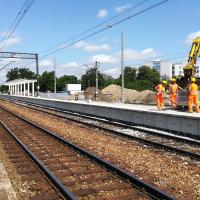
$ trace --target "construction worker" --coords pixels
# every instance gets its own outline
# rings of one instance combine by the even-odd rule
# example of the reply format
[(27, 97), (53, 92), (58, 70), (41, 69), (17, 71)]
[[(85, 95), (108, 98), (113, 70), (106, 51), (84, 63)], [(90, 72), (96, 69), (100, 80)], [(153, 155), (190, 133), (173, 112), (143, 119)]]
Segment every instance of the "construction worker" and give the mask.
[(173, 78), (172, 77), (171, 82), (169, 86), (170, 98), (172, 108), (175, 109), (177, 106), (177, 101), (178, 93), (179, 89), (183, 90), (183, 88), (182, 88), (176, 84), (176, 80), (177, 79)]
[(155, 88), (157, 92), (156, 95), (156, 101), (158, 110), (165, 110), (165, 108), (164, 97), (166, 88), (167, 82), (166, 80), (163, 80), (161, 84), (157, 85)]
[(195, 106), (195, 110), (198, 114), (199, 113), (199, 109), (198, 96), (198, 85), (196, 84), (196, 80), (193, 76), (193, 78), (191, 78), (191, 81), (188, 88), (188, 110), (190, 113), (193, 112), (193, 103)]

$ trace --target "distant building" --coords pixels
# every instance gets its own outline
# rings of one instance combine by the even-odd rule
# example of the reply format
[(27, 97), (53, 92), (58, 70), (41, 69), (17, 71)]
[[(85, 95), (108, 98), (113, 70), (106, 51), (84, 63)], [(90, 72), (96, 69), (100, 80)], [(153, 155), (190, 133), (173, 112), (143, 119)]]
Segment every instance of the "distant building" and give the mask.
[(66, 84), (66, 89), (69, 94), (73, 94), (81, 92), (81, 84)]
[(172, 76), (183, 76), (184, 74), (183, 68), (188, 64), (184, 62), (180, 63), (176, 63), (172, 65)]
[[(182, 62), (180, 63), (176, 63), (172, 65), (172, 76), (183, 76), (184, 74), (183, 68), (184, 70), (184, 68), (187, 64), (187, 62)], [(195, 76), (198, 77), (200, 77), (200, 62), (197, 62), (196, 68), (196, 72)]]
[(159, 72), (161, 77), (173, 78), (172, 77), (172, 65), (171, 61), (167, 60), (165, 61), (147, 61), (143, 64), (150, 67), (158, 71)]

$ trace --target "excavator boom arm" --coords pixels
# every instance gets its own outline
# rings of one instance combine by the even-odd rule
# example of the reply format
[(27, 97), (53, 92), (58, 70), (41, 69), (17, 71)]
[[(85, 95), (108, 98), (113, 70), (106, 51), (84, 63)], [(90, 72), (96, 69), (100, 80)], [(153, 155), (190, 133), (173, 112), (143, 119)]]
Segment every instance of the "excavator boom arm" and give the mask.
[(191, 49), (189, 54), (188, 63), (186, 67), (185, 68), (186, 72), (188, 70), (191, 70), (192, 71), (191, 76), (194, 76), (195, 74), (195, 67), (197, 58), (200, 57), (200, 37), (197, 37), (197, 38), (193, 40)]

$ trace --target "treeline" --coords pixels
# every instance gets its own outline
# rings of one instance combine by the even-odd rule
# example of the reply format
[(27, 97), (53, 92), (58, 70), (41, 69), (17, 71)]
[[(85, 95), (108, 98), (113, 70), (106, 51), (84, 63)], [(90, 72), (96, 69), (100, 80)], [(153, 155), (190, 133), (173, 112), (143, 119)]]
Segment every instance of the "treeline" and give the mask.
[[(129, 89), (134, 89), (139, 91), (148, 89), (149, 90), (153, 90), (154, 86), (160, 82), (160, 74), (154, 69), (149, 68), (151, 67), (146, 66), (142, 66), (137, 69), (133, 67), (128, 67), (128, 66), (124, 68), (124, 79), (125, 87)], [(88, 87), (94, 86), (95, 88), (96, 82), (96, 70), (95, 68), (91, 68), (86, 71), (86, 74), (82, 75), (80, 82), (81, 82), (83, 90), (84, 89)], [(114, 84), (121, 85), (121, 74), (119, 77), (115, 79), (111, 76), (102, 73), (98, 73), (98, 77), (99, 81), (98, 80), (99, 88), (101, 89), (111, 84)]]
[[(124, 75), (125, 87), (131, 89), (139, 90), (139, 91), (148, 89), (152, 90), (155, 85), (159, 83), (160, 79), (159, 73), (155, 70), (147, 66), (142, 66), (137, 69), (136, 68), (128, 66), (124, 68)], [(84, 90), (88, 87), (95, 87), (96, 83), (96, 68), (92, 68), (87, 70), (85, 74), (82, 75), (80, 79), (73, 75), (64, 75), (56, 79), (57, 83), (57, 91), (64, 91), (66, 87), (66, 84), (73, 84), (82, 83), (82, 89)], [(27, 68), (14, 68), (7, 72), (6, 76), (7, 80), (5, 81), (9, 81), (21, 78), (24, 79), (36, 79), (36, 74)], [(39, 76), (40, 90), (42, 92), (50, 91), (53, 92), (54, 90), (54, 71), (49, 72), (45, 71)], [(111, 76), (100, 72), (98, 72), (98, 80), (99, 90), (111, 84), (121, 85), (121, 75), (115, 79)], [(5, 87), (1, 86), (1, 91), (6, 89)]]

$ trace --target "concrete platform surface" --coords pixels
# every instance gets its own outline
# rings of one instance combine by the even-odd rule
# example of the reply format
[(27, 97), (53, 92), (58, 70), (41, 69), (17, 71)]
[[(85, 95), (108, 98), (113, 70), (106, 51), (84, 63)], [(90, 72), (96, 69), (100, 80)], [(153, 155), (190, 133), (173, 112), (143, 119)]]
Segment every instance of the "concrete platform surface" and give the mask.
[(110, 107), (124, 109), (139, 111), (155, 112), (156, 113), (162, 114), (167, 114), (181, 116), (195, 117), (200, 118), (200, 113), (196, 113), (196, 112), (191, 113), (180, 111), (173, 110), (169, 109), (167, 109), (164, 111), (158, 111), (156, 106), (154, 105), (150, 105), (132, 104), (113, 103), (101, 102), (97, 102), (93, 101), (88, 103), (89, 102), (83, 101), (68, 101), (66, 102), (71, 102), (73, 103), (89, 105), (100, 106)]
[(6, 171), (2, 163), (0, 163), (0, 200), (17, 200), (16, 194), (15, 193), (12, 187), (11, 183), (9, 179)]
[[(145, 111), (154, 113), (174, 115), (178, 116), (182, 116), (191, 117), (200, 118), (200, 113), (196, 113), (195, 111), (192, 113), (185, 112), (181, 111), (171, 110), (172, 109), (167, 109), (164, 111), (158, 111), (156, 106), (154, 105), (146, 105), (136, 104), (132, 104), (124, 103), (126, 104), (118, 103), (110, 103), (106, 102), (94, 101), (89, 102), (81, 100), (77, 101), (73, 100), (68, 101), (68, 100), (57, 99), (53, 99), (37, 97), (28, 97), (26, 95), (25, 98), (36, 99), (40, 99), (52, 101), (56, 102), (64, 102), (76, 104), (91, 105), (95, 106), (99, 106), (115, 108), (132, 110), (139, 111)], [(24, 96), (20, 96), (23, 97), (25, 97)], [(9, 95), (4, 95), (7, 96)], [(19, 96), (14, 96), (17, 97)]]
[(89, 103), (85, 101), (70, 101), (54, 99), (49, 99), (37, 97), (12, 96), (7, 95), (0, 95), (0, 97), (9, 98), (22, 101), (51, 107), (89, 115), (97, 117), (100, 117), (122, 122), (129, 123), (133, 124), (162, 130), (191, 137), (200, 140), (200, 113), (193, 113), (174, 111), (175, 110), (158, 111), (156, 106), (147, 105), (129, 104), (114, 103), (98, 102), (93, 101)]

